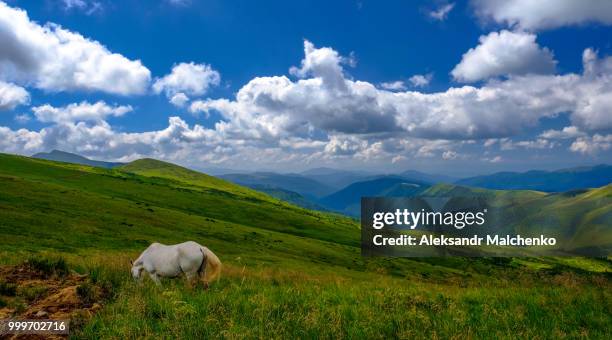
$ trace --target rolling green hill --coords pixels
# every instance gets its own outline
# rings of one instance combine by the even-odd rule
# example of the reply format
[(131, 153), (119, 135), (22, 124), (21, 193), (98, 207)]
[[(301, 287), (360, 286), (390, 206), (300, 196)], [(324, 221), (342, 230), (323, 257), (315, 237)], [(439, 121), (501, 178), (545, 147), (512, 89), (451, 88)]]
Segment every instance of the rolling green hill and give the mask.
[(494, 190), (461, 186), (448, 184), (439, 184), (431, 187), (418, 195), (424, 197), (476, 197), (481, 199), (489, 205), (490, 223), (486, 226), (489, 231), (494, 230), (498, 234), (511, 233), (534, 237), (544, 234), (550, 237), (555, 237), (562, 249), (574, 251), (594, 246), (610, 246), (612, 242), (612, 183), (600, 188), (580, 190), (563, 193), (549, 193), (527, 190)]
[[(5, 155), (0, 155), (0, 179), (2, 186), (3, 219), (0, 223), (3, 232), (7, 235), (19, 233), (22, 228), (15, 228), (14, 223), (20, 223), (25, 229), (28, 221), (39, 219), (45, 223), (27, 227), (30, 233), (40, 233), (52, 240), (58, 238), (64, 239), (66, 235), (55, 235), (54, 231), (81, 228), (91, 237), (111, 235), (117, 243), (129, 242), (136, 226), (144, 233), (148, 232), (149, 223), (166, 229), (172, 238), (177, 238), (173, 231), (187, 227), (181, 224), (184, 219), (194, 233), (214, 226), (218, 221), (295, 235), (353, 245), (358, 244), (358, 237), (349, 231), (359, 228), (356, 223), (345, 217), (314, 212), (296, 207), (253, 190), (167, 163), (151, 160), (136, 161), (118, 169), (105, 169)], [(59, 242), (68, 248), (72, 242)], [(136, 212), (145, 211), (149, 214), (141, 215)], [(202, 225), (196, 227), (199, 218)]]
[[(100, 285), (111, 292), (100, 312), (92, 319), (74, 323), (75, 338), (106, 338), (171, 337), (175, 338), (248, 337), (309, 338), (467, 337), (488, 338), (514, 334), (531, 337), (547, 334), (608, 338), (612, 321), (609, 271), (612, 266), (606, 259), (525, 258), (521, 259), (420, 258), (410, 259), (365, 258), (360, 255), (359, 226), (355, 220), (342, 216), (300, 208), (253, 190), (171, 164), (149, 159), (136, 161), (119, 168), (107, 169), (0, 154), (0, 265), (19, 263), (28, 257), (43, 258), (65, 257), (72, 269), (88, 274), (91, 285)], [(212, 249), (224, 263), (223, 279), (208, 290), (190, 289), (177, 282), (166, 281), (162, 290), (147, 282), (143, 285), (134, 284), (129, 275), (129, 260), (133, 259), (152, 242), (176, 243), (194, 239)], [(27, 300), (18, 300), (28, 291), (18, 288), (9, 305), (0, 291), (0, 308), (19, 309)], [(582, 193), (570, 198), (579, 201), (609, 195), (609, 188)]]
[(266, 200), (269, 198), (260, 193), (218, 178), (169, 163), (153, 159), (144, 158), (146, 159), (140, 159), (119, 167), (117, 169), (127, 172), (142, 175), (148, 177), (155, 177), (173, 180), (188, 184), (195, 187), (224, 191), (239, 195), (255, 197)]

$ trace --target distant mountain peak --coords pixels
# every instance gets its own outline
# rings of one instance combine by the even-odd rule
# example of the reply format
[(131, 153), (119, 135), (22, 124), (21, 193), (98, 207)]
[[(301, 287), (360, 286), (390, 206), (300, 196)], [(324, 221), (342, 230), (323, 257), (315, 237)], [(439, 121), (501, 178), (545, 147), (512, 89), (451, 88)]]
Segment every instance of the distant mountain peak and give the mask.
[(37, 153), (31, 156), (33, 158), (42, 159), (60, 162), (79, 164), (97, 167), (108, 168), (112, 168), (125, 164), (118, 162), (109, 162), (94, 160), (85, 157), (77, 154), (67, 152), (60, 150), (54, 149), (49, 152), (45, 153), (46, 152)]
[[(54, 149), (49, 152), (51, 154), (70, 154), (72, 153), (68, 153), (68, 152), (56, 149)], [(75, 155), (77, 154), (72, 154)]]
[(137, 165), (142, 166), (146, 165), (151, 166), (166, 167), (170, 166), (175, 167), (181, 167), (178, 165), (174, 164), (160, 160), (159, 160), (152, 158), (140, 158), (142, 159), (138, 159), (126, 164), (127, 165), (131, 165), (135, 166)]

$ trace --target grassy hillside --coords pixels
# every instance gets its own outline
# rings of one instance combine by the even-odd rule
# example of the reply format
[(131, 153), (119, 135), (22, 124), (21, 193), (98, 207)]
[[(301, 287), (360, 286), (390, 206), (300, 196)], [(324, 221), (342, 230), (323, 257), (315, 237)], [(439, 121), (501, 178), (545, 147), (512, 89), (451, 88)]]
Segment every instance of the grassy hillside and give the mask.
[[(65, 258), (72, 270), (88, 274), (88, 285), (100, 286), (107, 293), (102, 307), (93, 318), (75, 322), (75, 337), (100, 338), (170, 337), (174, 338), (213, 337), (333, 338), (444, 337), (581, 337), (609, 338), (612, 322), (611, 263), (604, 259), (471, 259), (467, 258), (407, 259), (362, 258), (359, 247), (359, 228), (356, 221), (342, 216), (302, 209), (249, 189), (167, 163), (151, 160), (140, 160), (118, 169), (103, 169), (0, 154), (0, 264), (15, 265), (27, 258)], [(144, 285), (134, 284), (129, 275), (130, 262), (151, 242), (175, 243), (193, 239), (211, 248), (224, 262), (223, 279), (208, 290), (186, 288), (180, 281), (167, 281), (160, 290), (146, 281)], [(39, 299), (30, 292), (37, 287), (17, 287), (16, 291), (0, 290), (0, 313), (14, 313)], [(0, 287), (10, 287), (2, 282), (12, 278), (0, 276)], [(593, 196), (608, 194), (594, 191)]]
[[(53, 239), (64, 235), (55, 235), (54, 231), (72, 227), (77, 228), (89, 227), (92, 235), (108, 235), (118, 241), (118, 235), (127, 234), (137, 226), (144, 233), (149, 232), (149, 227), (164, 226), (170, 230), (184, 228), (182, 220), (191, 220), (191, 231), (195, 228), (193, 219), (199, 220), (198, 230), (210, 227), (219, 221), (241, 225), (248, 221), (248, 226), (266, 230), (354, 245), (358, 244), (358, 237), (351, 232), (358, 228), (356, 222), (344, 217), (314, 212), (293, 206), (258, 192), (163, 162), (147, 160), (134, 162), (124, 168), (111, 170), (4, 155), (0, 155), (0, 180), (2, 184), (2, 202), (5, 206), (2, 228), (7, 228), (6, 235), (19, 233), (19, 229), (32, 229)], [(39, 219), (46, 222), (32, 227), (27, 224)], [(127, 170), (141, 173), (151, 177), (135, 174)], [(12, 228), (16, 222), (23, 228)], [(148, 213), (144, 215), (138, 214), (139, 210)], [(67, 246), (72, 243), (59, 241)], [(85, 224), (78, 221), (85, 219)]]
[[(528, 216), (519, 222), (517, 229), (521, 228), (524, 234), (534, 234), (545, 232), (550, 235), (555, 235), (562, 239), (568, 239), (574, 245), (585, 247), (612, 245), (612, 183), (601, 188), (548, 195), (538, 200), (533, 201), (525, 207)], [(525, 226), (538, 226), (539, 229), (530, 228), (530, 230)]]
[(526, 236), (536, 237), (542, 234), (556, 238), (561, 248), (567, 250), (578, 250), (581, 254), (590, 247), (610, 246), (612, 242), (612, 184), (600, 188), (579, 190), (556, 194), (527, 190), (494, 190), (468, 187), (446, 184), (437, 184), (422, 192), (419, 196), (432, 197), (480, 197), (490, 205), (491, 220), (487, 228), (496, 230), (498, 234), (510, 232)]
[(268, 198), (264, 195), (260, 195), (258, 191), (249, 190), (242, 186), (236, 185), (230, 182), (192, 170), (169, 163), (157, 160), (145, 158), (131, 162), (118, 168), (120, 170), (149, 177), (155, 177), (169, 179), (178, 181), (198, 187), (229, 192), (235, 194), (246, 196), (250, 196), (265, 200)]

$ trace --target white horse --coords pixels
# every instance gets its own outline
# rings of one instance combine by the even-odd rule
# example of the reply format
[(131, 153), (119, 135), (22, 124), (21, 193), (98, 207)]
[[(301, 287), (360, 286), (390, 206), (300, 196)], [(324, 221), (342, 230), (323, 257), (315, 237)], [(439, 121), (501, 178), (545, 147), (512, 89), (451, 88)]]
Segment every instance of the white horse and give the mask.
[(161, 285), (160, 277), (176, 277), (184, 273), (187, 279), (191, 283), (196, 276), (203, 280), (206, 287), (208, 287), (208, 283), (215, 279), (220, 274), (221, 268), (221, 263), (218, 257), (211, 251), (207, 248), (193, 241), (186, 242), (174, 245), (165, 245), (158, 243), (151, 244), (132, 264), (131, 272), (134, 280), (140, 280), (142, 271), (146, 271), (150, 277), (157, 285)]

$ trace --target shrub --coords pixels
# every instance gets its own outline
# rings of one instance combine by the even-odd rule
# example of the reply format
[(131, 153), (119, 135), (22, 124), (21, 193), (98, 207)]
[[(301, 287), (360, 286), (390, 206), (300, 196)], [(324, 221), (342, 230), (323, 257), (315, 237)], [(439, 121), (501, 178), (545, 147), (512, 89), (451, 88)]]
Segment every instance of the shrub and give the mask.
[(96, 301), (96, 297), (95, 288), (91, 283), (87, 282), (85, 282), (78, 286), (77, 285), (76, 292), (77, 294), (81, 299), (84, 304), (89, 305)]
[(15, 296), (16, 292), (16, 288), (17, 288), (15, 284), (9, 283), (2, 281), (0, 281), (0, 295), (9, 296)]
[(103, 299), (113, 299), (119, 291), (126, 278), (125, 276), (125, 272), (121, 271), (113, 270), (109, 270), (99, 266), (90, 269), (89, 276), (90, 282), (101, 290), (101, 294)]
[(69, 274), (69, 269), (65, 259), (61, 257), (57, 259), (37, 258), (31, 258), (27, 260), (27, 265), (31, 268), (42, 273), (46, 276), (50, 276), (55, 275), (61, 277), (65, 276)]
[(31, 302), (36, 300), (42, 297), (48, 292), (48, 288), (43, 286), (32, 286), (30, 287), (24, 287), (20, 288), (20, 290), (19, 295), (23, 297), (26, 301)]

